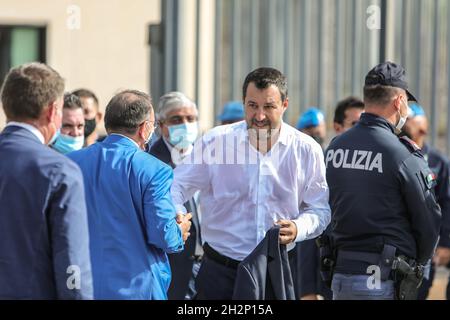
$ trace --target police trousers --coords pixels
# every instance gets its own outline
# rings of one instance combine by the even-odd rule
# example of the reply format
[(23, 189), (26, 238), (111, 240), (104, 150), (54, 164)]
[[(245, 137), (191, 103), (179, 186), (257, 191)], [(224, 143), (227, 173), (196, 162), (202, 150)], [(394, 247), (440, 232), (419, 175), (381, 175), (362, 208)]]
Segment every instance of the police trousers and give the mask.
[(393, 280), (374, 282), (370, 275), (359, 275), (335, 273), (333, 276), (331, 287), (333, 294), (333, 300), (395, 300), (395, 289)]

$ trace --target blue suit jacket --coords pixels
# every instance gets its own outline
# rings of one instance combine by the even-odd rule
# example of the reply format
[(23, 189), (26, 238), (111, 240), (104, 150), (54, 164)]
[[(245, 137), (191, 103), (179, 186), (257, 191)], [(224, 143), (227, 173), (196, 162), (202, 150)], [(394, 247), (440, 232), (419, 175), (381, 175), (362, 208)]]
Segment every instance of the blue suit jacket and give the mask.
[(79, 169), (72, 161), (41, 143), (29, 130), (16, 126), (7, 126), (0, 135), (0, 289), (0, 299), (92, 299), (92, 281), (89, 257), (89, 244), (87, 219), (82, 177)]
[(170, 190), (173, 173), (170, 167), (138, 148), (132, 140), (120, 135), (112, 134), (103, 141), (96, 143), (85, 149), (71, 153), (68, 156), (79, 164), (83, 174), (86, 188), (86, 200), (88, 212), (90, 243), (95, 299), (167, 299), (167, 292), (170, 282), (170, 269), (166, 253), (178, 252), (184, 248), (181, 232), (175, 220), (176, 213), (170, 197)]
[[(186, 295), (189, 291), (189, 282), (193, 275), (192, 271), (194, 262), (196, 258), (196, 246), (198, 255), (198, 247), (202, 247), (200, 236), (200, 225), (197, 213), (197, 206), (194, 199), (190, 199), (185, 205), (187, 211), (192, 213), (191, 225), (189, 238), (186, 240), (184, 250), (180, 253), (168, 255), (172, 273), (172, 280), (168, 292), (168, 298), (171, 300), (181, 300), (185, 299)], [(154, 156), (158, 159), (174, 168), (176, 166), (172, 161), (171, 154), (162, 137), (150, 147), (150, 154)]]

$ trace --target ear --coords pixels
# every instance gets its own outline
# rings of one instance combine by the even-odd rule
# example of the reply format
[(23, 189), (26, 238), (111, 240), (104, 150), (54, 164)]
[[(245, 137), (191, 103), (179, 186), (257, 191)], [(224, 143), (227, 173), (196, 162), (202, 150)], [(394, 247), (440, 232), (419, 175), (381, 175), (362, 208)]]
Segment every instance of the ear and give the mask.
[(100, 122), (103, 116), (102, 112), (98, 111), (96, 115), (97, 124), (99, 122)]
[(283, 103), (283, 107), (285, 111), (288, 107), (289, 103), (289, 99), (287, 96), (284, 102)]
[(45, 109), (46, 120), (49, 122), (54, 122), (54, 120), (56, 116), (58, 111), (57, 108), (57, 104), (55, 100), (54, 102), (50, 103)]
[(140, 138), (144, 140), (146, 139), (145, 130), (146, 132), (146, 122), (143, 123), (139, 126), (138, 131), (137, 133)]
[(333, 127), (336, 133), (340, 133), (341, 128), (342, 128), (341, 124), (334, 122), (333, 123)]
[(403, 97), (404, 96), (400, 95), (395, 99), (394, 104), (394, 105), (399, 112), (401, 109), (401, 108), (403, 101)]

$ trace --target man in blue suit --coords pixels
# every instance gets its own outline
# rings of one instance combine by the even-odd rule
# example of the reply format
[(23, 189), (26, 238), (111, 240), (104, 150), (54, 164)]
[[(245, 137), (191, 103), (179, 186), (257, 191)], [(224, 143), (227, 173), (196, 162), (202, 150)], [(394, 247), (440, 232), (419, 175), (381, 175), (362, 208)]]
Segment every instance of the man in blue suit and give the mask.
[(8, 74), (4, 82), (1, 95), (1, 100), (8, 122), (6, 127), (0, 135), (0, 277), (0, 299), (92, 299), (92, 280), (89, 257), (89, 247), (88, 228), (82, 175), (76, 164), (47, 146), (52, 141), (61, 125), (64, 85), (64, 81), (57, 72), (44, 64), (32, 63), (14, 68)]
[(79, 164), (84, 177), (90, 236), (90, 245), (95, 299), (166, 299), (171, 277), (167, 254), (182, 251), (190, 226), (190, 214), (177, 216), (170, 195), (173, 172), (170, 167), (144, 151), (155, 129), (155, 120), (150, 96), (138, 91), (126, 90), (113, 97), (106, 108), (105, 126), (109, 136), (103, 141), (96, 143), (85, 149), (67, 155)]

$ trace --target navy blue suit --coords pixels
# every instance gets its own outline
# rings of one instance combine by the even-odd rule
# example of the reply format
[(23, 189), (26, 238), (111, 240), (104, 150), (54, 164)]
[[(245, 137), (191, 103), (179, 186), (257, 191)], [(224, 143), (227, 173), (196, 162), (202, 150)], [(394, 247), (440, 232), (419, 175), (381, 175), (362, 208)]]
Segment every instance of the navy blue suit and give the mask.
[(92, 280), (89, 256), (89, 243), (87, 217), (82, 176), (79, 168), (71, 160), (42, 144), (32, 132), (19, 126), (7, 126), (0, 135), (0, 259), (0, 299), (92, 299)]
[(265, 238), (256, 247), (238, 266), (233, 295), (233, 300), (295, 300), (295, 291), (286, 246), (279, 243), (279, 226), (276, 226), (267, 231)]

